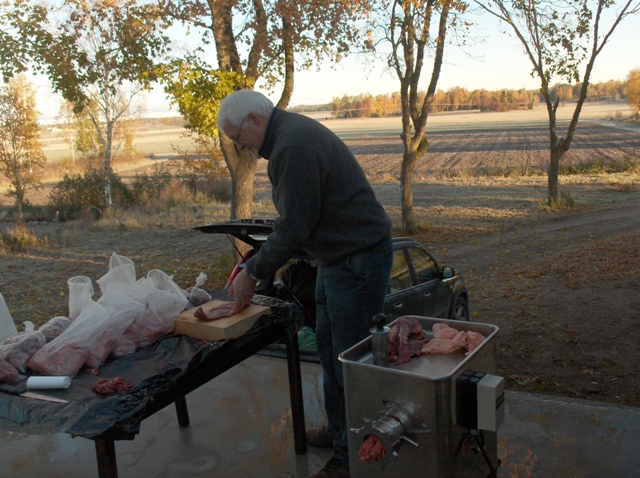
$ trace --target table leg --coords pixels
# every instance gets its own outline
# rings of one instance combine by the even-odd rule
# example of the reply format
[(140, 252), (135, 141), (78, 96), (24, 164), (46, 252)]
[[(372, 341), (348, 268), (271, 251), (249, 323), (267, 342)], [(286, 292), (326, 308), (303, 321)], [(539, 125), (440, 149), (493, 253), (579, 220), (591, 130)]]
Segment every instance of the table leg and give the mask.
[(186, 401), (186, 397), (184, 395), (175, 400), (175, 404), (179, 426), (184, 428), (189, 426), (190, 422), (188, 410)]
[(98, 469), (98, 474), (99, 478), (117, 478), (118, 476), (115, 446), (114, 440), (110, 438), (94, 438)]
[(295, 454), (305, 454), (307, 451), (305, 428), (304, 407), (300, 364), (298, 335), (294, 334), (287, 339), (286, 344), (289, 382), (290, 396), (294, 437)]

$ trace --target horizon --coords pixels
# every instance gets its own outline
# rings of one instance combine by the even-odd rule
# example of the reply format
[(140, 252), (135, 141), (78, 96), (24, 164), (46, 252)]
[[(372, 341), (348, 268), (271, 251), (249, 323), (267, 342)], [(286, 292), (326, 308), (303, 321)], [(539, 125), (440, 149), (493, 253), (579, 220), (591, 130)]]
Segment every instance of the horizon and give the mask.
[[(511, 35), (502, 32), (497, 20), (486, 15), (477, 18), (478, 26), (474, 33), (476, 41), (463, 49), (447, 46), (437, 88), (444, 91), (457, 87), (464, 88), (470, 91), (482, 89), (496, 91), (501, 89), (516, 90), (522, 89), (533, 90), (540, 88), (540, 80), (530, 75), (532, 67), (519, 42)], [(364, 58), (352, 55), (337, 64), (324, 62), (308, 71), (296, 71), (295, 84), (289, 107), (327, 104), (337, 97), (365, 94), (378, 95), (390, 94), (399, 90), (399, 79), (385, 68), (383, 59)], [(640, 68), (640, 55), (630, 59), (630, 46), (636, 45), (640, 26), (640, 15), (627, 18), (619, 24), (603, 50), (596, 59), (589, 83), (594, 84), (612, 80), (624, 82), (630, 71)], [(52, 93), (46, 77), (31, 77), (37, 90), (37, 104), (41, 114), (41, 120), (54, 120), (59, 111), (60, 97)], [(176, 109), (171, 107), (161, 85), (157, 85), (145, 94), (146, 112), (144, 117), (180, 116)], [(276, 102), (282, 87), (280, 83), (275, 91), (266, 90), (258, 85), (257, 89)], [(563, 79), (555, 78), (553, 84), (564, 83)], [(427, 83), (422, 82), (423, 89), (427, 89)]]

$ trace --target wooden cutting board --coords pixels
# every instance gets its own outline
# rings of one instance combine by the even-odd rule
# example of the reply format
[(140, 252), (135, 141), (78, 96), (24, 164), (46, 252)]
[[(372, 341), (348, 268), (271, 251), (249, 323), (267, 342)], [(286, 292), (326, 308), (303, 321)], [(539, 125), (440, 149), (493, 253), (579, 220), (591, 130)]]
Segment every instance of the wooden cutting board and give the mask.
[[(271, 313), (271, 307), (252, 304), (239, 313), (229, 317), (215, 320), (209, 322), (200, 320), (194, 317), (197, 307), (184, 311), (174, 318), (174, 333), (186, 335), (190, 337), (211, 341), (230, 339), (239, 337), (246, 333), (255, 323), (259, 317)], [(214, 307), (225, 303), (225, 301), (218, 300), (214, 300), (202, 305), (203, 310), (207, 311)]]

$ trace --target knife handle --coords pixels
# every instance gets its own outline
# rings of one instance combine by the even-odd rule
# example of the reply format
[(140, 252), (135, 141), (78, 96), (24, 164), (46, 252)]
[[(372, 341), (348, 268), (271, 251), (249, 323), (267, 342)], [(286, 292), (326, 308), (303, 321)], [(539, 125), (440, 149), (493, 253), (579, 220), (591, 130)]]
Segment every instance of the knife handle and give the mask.
[(14, 386), (2, 383), (0, 383), (0, 391), (13, 395), (20, 396), (21, 394), (26, 392), (26, 386), (25, 388)]

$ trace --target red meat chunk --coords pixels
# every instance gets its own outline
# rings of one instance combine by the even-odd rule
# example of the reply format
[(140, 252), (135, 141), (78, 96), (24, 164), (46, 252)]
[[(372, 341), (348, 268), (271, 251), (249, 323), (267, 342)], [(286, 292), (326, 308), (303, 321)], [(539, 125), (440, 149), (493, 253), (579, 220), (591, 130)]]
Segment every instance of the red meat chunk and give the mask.
[(421, 325), (417, 319), (406, 317), (400, 317), (390, 329), (388, 346), (389, 348), (389, 360), (399, 365), (408, 362), (412, 356), (420, 356), (422, 346), (426, 340), (426, 335)]
[(213, 307), (205, 312), (201, 306), (194, 313), (194, 317), (200, 320), (207, 321), (211, 321), (220, 319), (232, 316), (235, 313), (234, 308), (234, 303), (230, 302)]
[(129, 390), (132, 388), (132, 384), (120, 377), (116, 377), (114, 378), (102, 378), (95, 382), (92, 388), (93, 391), (101, 395), (108, 395), (108, 394), (124, 392)]

